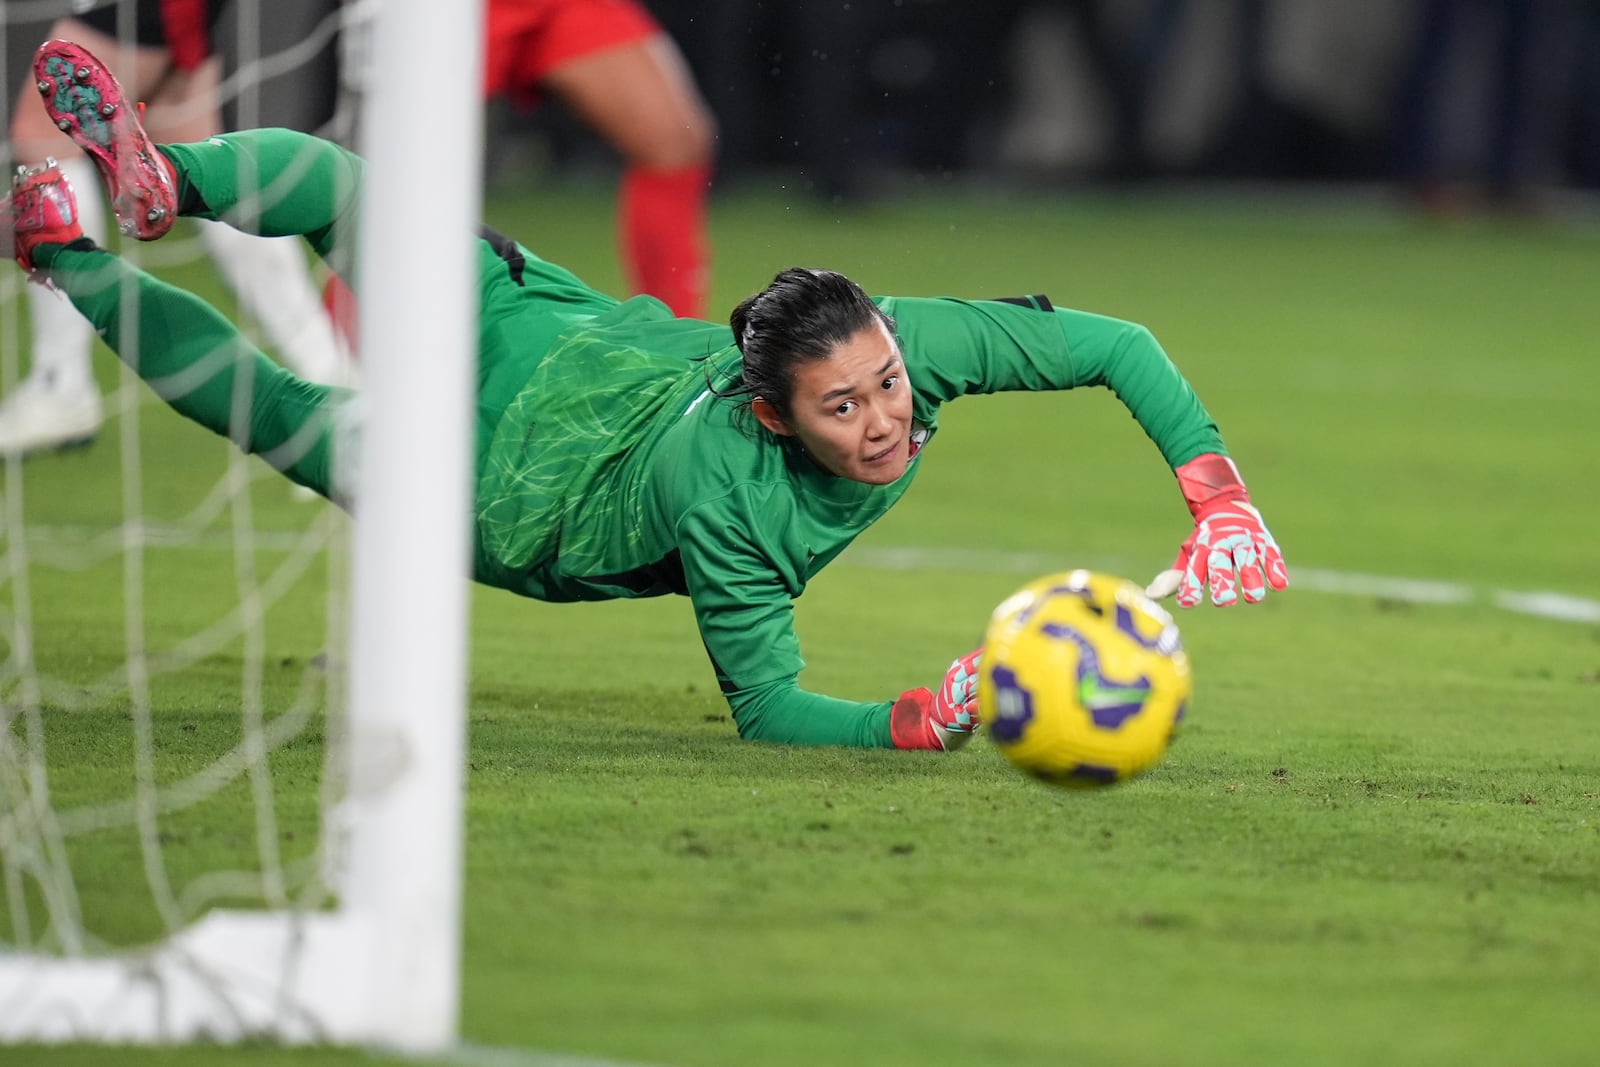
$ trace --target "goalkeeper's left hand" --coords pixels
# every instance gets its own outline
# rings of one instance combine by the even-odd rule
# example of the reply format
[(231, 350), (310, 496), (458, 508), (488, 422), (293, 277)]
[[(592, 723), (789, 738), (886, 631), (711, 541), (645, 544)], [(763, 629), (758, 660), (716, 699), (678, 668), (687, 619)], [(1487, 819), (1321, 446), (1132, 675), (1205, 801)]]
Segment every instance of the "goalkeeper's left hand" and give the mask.
[(1231, 607), (1242, 593), (1245, 602), (1260, 602), (1268, 589), (1281, 590), (1288, 586), (1288, 577), (1281, 551), (1255, 508), (1232, 460), (1219, 454), (1203, 454), (1175, 469), (1182, 493), (1197, 526), (1183, 543), (1172, 568), (1156, 576), (1147, 589), (1148, 596), (1159, 599), (1176, 593), (1179, 606), (1192, 607), (1200, 603), (1208, 590), (1213, 604)]
[(967, 742), (980, 725), (977, 696), (978, 673), (982, 647), (953, 661), (937, 693), (921, 687), (902, 693), (891, 706), (890, 721), (892, 742), (895, 748), (954, 750)]

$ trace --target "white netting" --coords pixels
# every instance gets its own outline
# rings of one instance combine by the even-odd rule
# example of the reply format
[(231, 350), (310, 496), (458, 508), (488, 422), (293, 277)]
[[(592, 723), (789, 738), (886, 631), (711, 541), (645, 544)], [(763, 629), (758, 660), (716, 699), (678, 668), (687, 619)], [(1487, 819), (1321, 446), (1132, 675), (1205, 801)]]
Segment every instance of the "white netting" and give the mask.
[[(5, 458), (0, 577), (0, 962), (145, 951), (220, 906), (313, 914), (333, 902), (324, 867), (337, 846), (323, 819), (343, 792), (349, 570), (347, 517), (322, 499), (307, 500), (270, 468), (182, 419), (101, 348), (93, 356), (94, 373), (105, 389), (105, 421), (91, 446), (69, 453)], [(289, 124), (293, 115), (321, 116), (301, 125), (339, 140), (353, 130), (353, 107), (326, 65), (342, 15), (336, 2), (239, 0), (217, 25), (215, 41), (228, 60), (220, 98), (238, 125)], [(160, 243), (121, 246), (127, 259), (234, 314), (236, 305), (209, 253), (232, 240), (184, 222)], [(7, 106), (40, 107), (26, 63), (66, 4), (6, 2), (1, 19)], [(324, 320), (307, 340), (309, 316), (322, 316), (315, 275), (306, 274), (286, 323), (263, 321), (289, 299), (270, 295), (261, 317), (243, 316), (266, 349), (291, 363), (293, 346), (322, 344), (322, 377), (340, 380), (324, 359), (332, 332)], [(27, 383), (31, 328), (21, 271), (0, 271), (0, 388), (8, 395)], [(7, 1003), (0, 975), (0, 1017), (27, 1010), (92, 1023), (95, 1001), (40, 1006), (36, 998), (51, 982), (16, 984), (26, 1004)], [(268, 291), (277, 295), (305, 261), (302, 243), (291, 237), (293, 256), (269, 256)], [(112, 2), (121, 41), (136, 31), (134, 4)], [(273, 98), (296, 88), (328, 96), (307, 102)], [(234, 270), (263, 269), (245, 253)], [(117, 57), (101, 56), (125, 81)], [(250, 406), (241, 390), (235, 412)]]

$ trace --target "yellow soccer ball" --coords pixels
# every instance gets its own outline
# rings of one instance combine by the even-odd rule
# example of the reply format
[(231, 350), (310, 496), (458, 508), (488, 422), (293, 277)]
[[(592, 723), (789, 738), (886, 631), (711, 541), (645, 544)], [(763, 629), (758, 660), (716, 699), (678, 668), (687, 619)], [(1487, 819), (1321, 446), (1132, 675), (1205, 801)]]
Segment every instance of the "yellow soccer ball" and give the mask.
[(1192, 693), (1190, 666), (1172, 617), (1131, 581), (1083, 569), (1041, 577), (1005, 600), (992, 614), (986, 633), (978, 691), (981, 714), (990, 738), (1008, 760), (1025, 772), (1053, 785), (1089, 788), (1108, 785), (1139, 775), (1159, 761), (1176, 733)]

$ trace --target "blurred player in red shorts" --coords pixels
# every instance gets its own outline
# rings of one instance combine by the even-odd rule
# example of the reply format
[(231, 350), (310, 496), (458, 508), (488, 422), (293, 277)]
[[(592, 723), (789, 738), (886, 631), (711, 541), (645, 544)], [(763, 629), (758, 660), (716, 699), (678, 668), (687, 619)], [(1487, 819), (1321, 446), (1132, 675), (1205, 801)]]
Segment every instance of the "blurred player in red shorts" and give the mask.
[(716, 137), (715, 124), (675, 43), (645, 9), (633, 0), (487, 0), (486, 92), (491, 96), (506, 94), (516, 103), (529, 107), (544, 93), (552, 94), (620, 153), (625, 165), (618, 207), (618, 235), (622, 259), (631, 289), (661, 298), (679, 317), (705, 317), (710, 265), (703, 219)]
[[(625, 167), (619, 197), (617, 228), (620, 254), (630, 290), (658, 297), (679, 317), (704, 318), (707, 311), (710, 257), (705, 231), (705, 205), (712, 172), (716, 127), (676, 44), (636, 0), (486, 0), (485, 86), (488, 97), (504, 95), (523, 108), (534, 107), (545, 93), (553, 95), (621, 154)], [(356, 304), (349, 290), (335, 274), (325, 284), (323, 299), (353, 352), (358, 349)]]

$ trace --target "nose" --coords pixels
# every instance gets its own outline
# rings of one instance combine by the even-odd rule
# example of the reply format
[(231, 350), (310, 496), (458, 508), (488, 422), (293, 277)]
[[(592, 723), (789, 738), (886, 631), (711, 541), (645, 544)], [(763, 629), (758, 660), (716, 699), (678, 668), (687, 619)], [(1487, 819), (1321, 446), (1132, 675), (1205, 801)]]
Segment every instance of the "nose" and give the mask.
[(885, 404), (875, 404), (870, 407), (867, 423), (867, 432), (869, 437), (874, 440), (880, 440), (890, 435), (894, 426), (894, 421)]

